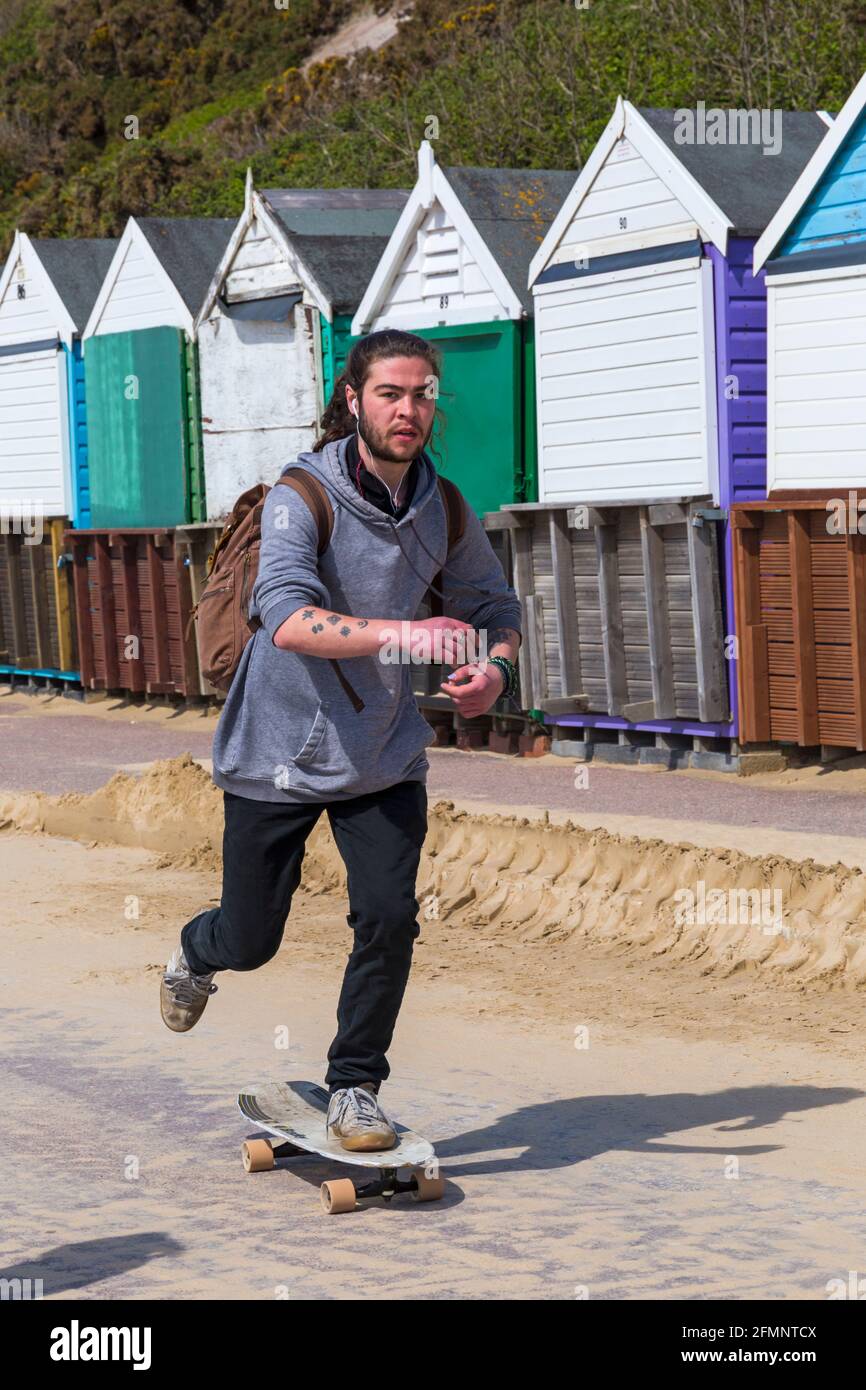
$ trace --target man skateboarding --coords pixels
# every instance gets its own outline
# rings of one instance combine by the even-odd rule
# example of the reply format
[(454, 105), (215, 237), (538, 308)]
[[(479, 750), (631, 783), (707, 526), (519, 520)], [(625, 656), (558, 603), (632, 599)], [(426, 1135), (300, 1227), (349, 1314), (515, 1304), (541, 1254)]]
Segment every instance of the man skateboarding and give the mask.
[[(476, 514), (465, 505), (462, 533), (448, 551), (449, 527), (435, 468), (424, 450), (434, 427), (440, 359), (432, 344), (400, 330), (382, 330), (355, 343), (322, 418), (323, 436), (295, 464), (314, 474), (326, 490), (334, 514), (329, 544), (318, 554), (318, 526), (307, 501), (287, 485), (271, 488), (262, 510), (260, 559), (249, 610), (262, 624), (246, 644), (221, 714), (213, 745), (213, 779), (225, 794), (222, 903), (187, 922), (161, 982), (161, 1013), (168, 1027), (180, 1033), (194, 1027), (214, 991), (217, 971), (257, 969), (276, 955), (301, 872), (305, 841), (325, 809), (346, 870), (353, 945), (337, 1008), (338, 1032), (328, 1052), (326, 1132), (349, 1150), (387, 1149), (396, 1143), (395, 1127), (378, 1102), (379, 1086), (391, 1073), (386, 1059), (409, 974), (417, 923), (416, 875), (427, 828), (426, 749), (435, 737), (413, 697), (409, 655), (454, 664), (476, 631), (486, 637), (487, 659), (464, 661), (443, 688), (463, 717), (482, 715), (514, 684), (514, 663), (520, 643), (520, 607)], [(424, 595), (440, 569), (444, 616), (413, 621)]]

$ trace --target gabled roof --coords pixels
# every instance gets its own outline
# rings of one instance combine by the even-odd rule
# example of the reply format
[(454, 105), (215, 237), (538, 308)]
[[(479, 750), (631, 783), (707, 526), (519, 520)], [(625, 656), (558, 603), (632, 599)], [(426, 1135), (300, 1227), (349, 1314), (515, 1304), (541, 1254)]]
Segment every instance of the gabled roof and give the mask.
[(210, 283), (214, 269), (220, 261), (236, 224), (233, 218), (182, 218), (136, 217), (135, 221), (149, 243), (192, 316), (196, 315)]
[(209, 316), (254, 216), (260, 218), (315, 303), (330, 322), (334, 313), (349, 313), (355, 310), (408, 198), (408, 189), (254, 189), (248, 172), (244, 212), (236, 223), (197, 314), (197, 327)]
[(775, 214), (755, 247), (754, 266), (755, 272), (770, 258), (815, 190), (866, 108), (866, 73), (864, 73), (811, 157)]
[(194, 335), (196, 314), (210, 282), (214, 266), (218, 264), (235, 226), (234, 219), (178, 218), (158, 218), (130, 216), (119, 239), (107, 273), (100, 287), (82, 336), (85, 340), (97, 332), (129, 253), (135, 248), (156, 278), (165, 277), (172, 305), (172, 320), (190, 336)]
[(118, 244), (117, 239), (30, 238), (30, 243), (73, 321), (77, 331), (81, 333), (87, 321)]
[(393, 281), (411, 248), (413, 240), (435, 201), (440, 204), (508, 314), (515, 319), (532, 312), (532, 298), (526, 287), (526, 270), (574, 179), (570, 171), (493, 168), (437, 165), (430, 142), (424, 139), (418, 149), (418, 179), (359, 306), (352, 327), (353, 332), (363, 331), (379, 315)]
[(529, 285), (533, 284), (551, 259), (617, 142), (626, 137), (693, 219), (704, 240), (710, 241), (725, 254), (729, 235), (759, 235), (826, 132), (827, 122), (819, 113), (782, 112), (782, 146), (776, 155), (764, 155), (762, 145), (750, 143), (700, 144), (678, 143), (675, 138), (678, 113), (672, 109), (638, 108), (619, 96), (612, 117), (578, 176), (529, 268)]
[(333, 312), (346, 313), (356, 309), (409, 196), (408, 189), (263, 189), (261, 195), (271, 207), (302, 264), (308, 268), (328, 298)]
[(526, 285), (527, 270), (547, 231), (573, 184), (574, 176), (572, 171), (486, 168), (450, 165), (442, 167), (444, 175), (527, 311), (533, 312), (532, 296)]
[(638, 107), (638, 111), (684, 167), (726, 214), (730, 222), (731, 235), (760, 236), (828, 131), (826, 122), (815, 112), (780, 111), (772, 113), (781, 139), (778, 154), (764, 154), (762, 144), (747, 142), (712, 144), (678, 144), (674, 137), (677, 113), (673, 110)]

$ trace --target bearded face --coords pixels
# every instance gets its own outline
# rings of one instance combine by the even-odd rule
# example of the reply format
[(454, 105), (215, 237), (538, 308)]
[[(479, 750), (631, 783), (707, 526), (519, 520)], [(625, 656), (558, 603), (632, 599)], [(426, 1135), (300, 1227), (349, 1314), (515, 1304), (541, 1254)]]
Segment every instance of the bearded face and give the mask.
[(384, 461), (404, 464), (419, 456), (429, 441), (434, 426), (436, 399), (430, 392), (431, 367), (425, 358), (398, 358), (380, 359), (373, 364), (358, 400), (359, 412), (359, 434), (373, 454)]

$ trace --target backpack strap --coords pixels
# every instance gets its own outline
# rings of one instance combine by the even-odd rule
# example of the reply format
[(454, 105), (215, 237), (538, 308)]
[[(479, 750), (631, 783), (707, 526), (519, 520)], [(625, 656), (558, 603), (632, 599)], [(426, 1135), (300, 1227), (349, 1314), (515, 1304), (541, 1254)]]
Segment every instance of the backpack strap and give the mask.
[[(278, 478), (276, 482), (290, 487), (302, 497), (316, 521), (318, 534), (317, 555), (321, 556), (329, 544), (333, 526), (333, 510), (325, 488), (315, 476), (303, 468), (294, 467)], [(354, 689), (342, 671), (337, 660), (331, 657), (330, 663), (357, 713), (364, 709), (364, 702)]]
[(317, 553), (320, 557), (329, 544), (333, 526), (333, 510), (325, 488), (317, 478), (305, 469), (296, 466), (278, 478), (277, 483), (291, 487), (302, 496), (317, 523), (318, 537)]
[[(466, 520), (466, 504), (461, 492), (451, 480), (437, 474), (437, 482), (441, 498), (446, 511), (447, 527), (447, 552), (449, 555), (453, 547), (464, 535)], [(431, 586), (430, 594), (431, 617), (443, 617), (443, 603), (442, 592), (444, 581), (442, 568), (433, 581), (435, 588)]]

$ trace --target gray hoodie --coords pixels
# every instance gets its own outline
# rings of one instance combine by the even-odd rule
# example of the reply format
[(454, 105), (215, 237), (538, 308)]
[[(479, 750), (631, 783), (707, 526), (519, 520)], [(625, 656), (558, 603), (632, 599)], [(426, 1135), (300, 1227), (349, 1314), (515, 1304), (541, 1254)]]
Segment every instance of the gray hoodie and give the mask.
[[(429, 765), (425, 751), (435, 736), (414, 701), (411, 664), (381, 662), (378, 655), (340, 659), (340, 668), (365, 704), (357, 713), (329, 659), (280, 650), (272, 638), (283, 622), (301, 607), (315, 606), (354, 616), (411, 620), (447, 554), (447, 522), (431, 460), (422, 453), (414, 496), (407, 512), (398, 522), (360, 495), (345, 470), (348, 436), (319, 451), (301, 454), (296, 463), (316, 474), (329, 493), (335, 520), (329, 547), (318, 558), (316, 522), (305, 502), (290, 488), (274, 487), (264, 501), (259, 569), (249, 610), (264, 623), (246, 644), (213, 739), (213, 781), (223, 789), (252, 799), (291, 804), (323, 803), (361, 796), (407, 780), (425, 781)], [(477, 629), (505, 626), (520, 631), (520, 604), (503, 573), (478, 516), (467, 503), (465, 532), (448, 559), (442, 587), (445, 615), (461, 619)]]

